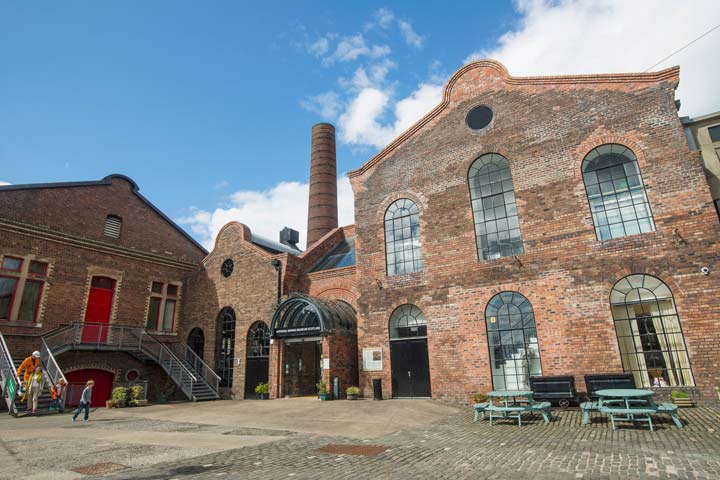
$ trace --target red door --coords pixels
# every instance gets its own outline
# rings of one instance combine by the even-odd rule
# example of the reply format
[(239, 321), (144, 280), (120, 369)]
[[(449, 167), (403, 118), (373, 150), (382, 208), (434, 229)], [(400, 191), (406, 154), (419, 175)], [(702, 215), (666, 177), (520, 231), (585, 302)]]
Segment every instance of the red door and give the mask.
[(84, 326), (82, 334), (82, 343), (105, 343), (107, 340), (107, 325), (110, 319), (113, 301), (115, 286), (115, 280), (104, 277), (93, 277), (84, 321), (86, 325)]
[(107, 371), (94, 369), (87, 369), (70, 372), (65, 375), (69, 385), (66, 395), (66, 403), (71, 406), (78, 406), (82, 392), (85, 387), (87, 381), (91, 379), (96, 381), (92, 391), (91, 402), (92, 407), (105, 406), (106, 400), (110, 399), (114, 377), (113, 373)]

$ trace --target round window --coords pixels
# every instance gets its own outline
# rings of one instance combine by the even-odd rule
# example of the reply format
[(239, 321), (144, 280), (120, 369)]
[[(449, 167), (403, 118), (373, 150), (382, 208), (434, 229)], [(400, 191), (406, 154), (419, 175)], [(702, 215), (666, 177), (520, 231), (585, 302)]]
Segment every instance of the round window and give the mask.
[(466, 118), (466, 122), (469, 128), (476, 130), (480, 130), (488, 126), (492, 120), (493, 116), (493, 111), (489, 107), (485, 106), (479, 106), (472, 109), (468, 114)]
[(226, 259), (223, 263), (221, 267), (221, 272), (224, 277), (228, 277), (232, 274), (234, 266), (233, 260), (231, 259)]
[(139, 377), (139, 372), (136, 370), (129, 370), (126, 374), (126, 380), (131, 382), (137, 380)]

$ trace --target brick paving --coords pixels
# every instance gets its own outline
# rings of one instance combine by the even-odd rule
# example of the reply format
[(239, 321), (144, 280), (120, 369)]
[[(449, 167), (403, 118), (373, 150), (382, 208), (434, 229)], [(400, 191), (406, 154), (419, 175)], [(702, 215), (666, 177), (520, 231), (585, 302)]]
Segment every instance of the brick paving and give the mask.
[[(613, 432), (603, 415), (594, 415), (592, 425), (581, 426), (581, 413), (576, 409), (554, 411), (555, 420), (546, 426), (540, 417), (526, 420), (520, 428), (514, 421), (501, 421), (491, 428), (487, 420), (473, 424), (469, 407), (467, 412), (456, 414), (434, 423), (411, 428), (370, 440), (355, 440), (347, 438), (300, 434), (279, 441), (143, 468), (131, 469), (109, 475), (114, 479), (206, 479), (229, 478), (256, 479), (281, 478), (361, 478), (384, 479), (406, 478), (419, 479), (461, 479), (524, 478), (547, 479), (576, 478), (608, 479), (625, 478), (692, 478), (703, 479), (720, 478), (720, 410), (716, 408), (698, 408), (681, 410), (681, 416), (688, 424), (682, 429), (676, 429), (669, 420), (658, 419), (656, 432), (651, 432), (645, 427), (622, 424)], [(383, 447), (387, 449), (373, 456), (322, 453), (317, 450), (332, 444)]]

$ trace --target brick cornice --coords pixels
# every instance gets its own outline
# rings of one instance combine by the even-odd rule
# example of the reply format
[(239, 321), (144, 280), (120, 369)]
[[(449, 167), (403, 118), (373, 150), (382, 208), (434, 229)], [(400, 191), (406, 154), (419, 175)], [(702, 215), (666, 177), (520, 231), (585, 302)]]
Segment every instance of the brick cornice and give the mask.
[(75, 247), (98, 252), (176, 268), (188, 271), (193, 271), (197, 268), (198, 264), (148, 252), (135, 250), (76, 235), (70, 234), (31, 224), (0, 218), (0, 230)]
[(451, 96), (453, 88), (460, 78), (469, 71), (480, 68), (485, 68), (491, 70), (505, 83), (511, 85), (562, 85), (607, 84), (658, 83), (665, 81), (674, 81), (673, 88), (676, 88), (679, 81), (679, 66), (673, 67), (656, 72), (632, 73), (597, 74), (552, 76), (516, 77), (510, 75), (505, 66), (494, 60), (480, 60), (468, 64), (459, 69), (450, 79), (446, 85), (441, 103), (394, 140), (358, 169), (348, 172), (348, 178), (361, 176), (385, 158), (432, 120), (441, 114), (451, 102)]

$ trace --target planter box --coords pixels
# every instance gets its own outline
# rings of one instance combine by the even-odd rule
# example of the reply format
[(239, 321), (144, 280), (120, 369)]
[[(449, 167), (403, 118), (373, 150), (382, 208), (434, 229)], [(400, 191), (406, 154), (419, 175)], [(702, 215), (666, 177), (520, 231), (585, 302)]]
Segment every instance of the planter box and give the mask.
[(330, 395), (326, 393), (322, 393), (318, 395), (321, 401), (327, 401), (329, 396)]
[(358, 395), (348, 394), (346, 396), (348, 400), (355, 400), (359, 397)]
[(692, 407), (694, 406), (694, 402), (689, 398), (673, 398), (671, 402), (681, 408), (688, 407)]
[(131, 405), (138, 407), (147, 406), (148, 404), (148, 400), (144, 399), (146, 400), (138, 400), (132, 401)]

